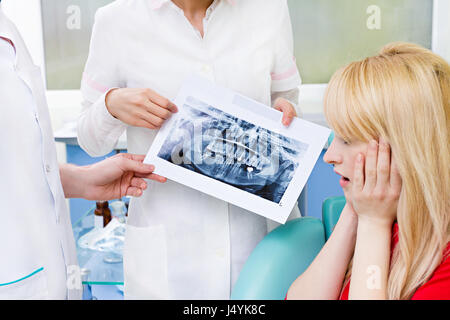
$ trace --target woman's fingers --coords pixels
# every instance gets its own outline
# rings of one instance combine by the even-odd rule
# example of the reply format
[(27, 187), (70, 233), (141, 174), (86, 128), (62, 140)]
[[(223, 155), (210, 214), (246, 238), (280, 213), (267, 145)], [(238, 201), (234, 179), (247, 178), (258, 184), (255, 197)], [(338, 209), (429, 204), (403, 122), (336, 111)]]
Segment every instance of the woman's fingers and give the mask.
[(131, 180), (130, 185), (131, 187), (135, 187), (144, 190), (147, 188), (147, 183), (144, 179), (136, 177), (133, 177)]
[(394, 192), (399, 194), (401, 190), (402, 184), (402, 180), (395, 161), (394, 157), (392, 157), (390, 169), (390, 185)]
[(145, 105), (147, 112), (156, 116), (162, 120), (163, 121), (167, 120), (171, 117), (172, 113), (171, 111), (154, 103), (149, 100), (148, 100)]
[(164, 109), (168, 109), (171, 113), (175, 113), (178, 112), (178, 109), (175, 104), (174, 104), (168, 99), (162, 96), (150, 89), (146, 89), (145, 93), (150, 101), (155, 104)]
[(122, 156), (129, 159), (137, 161), (143, 162), (146, 156), (146, 155), (126, 153), (119, 153), (119, 154), (115, 156)]
[(295, 110), (291, 103), (284, 99), (281, 98), (277, 99), (273, 108), (283, 113), (282, 121), (283, 125), (288, 126), (289, 126), (295, 116), (297, 115)]
[(375, 140), (371, 140), (369, 143), (368, 149), (365, 162), (365, 183), (364, 188), (367, 190), (372, 190), (375, 188), (377, 181), (377, 168), (378, 148), (378, 144)]
[(143, 192), (140, 188), (134, 187), (128, 187), (126, 191), (126, 196), (130, 196), (139, 197), (143, 194)]
[(137, 173), (136, 175), (135, 173), (135, 177), (138, 177), (146, 179), (153, 180), (157, 182), (164, 183), (167, 181), (167, 178), (164, 177), (156, 174), (150, 173), (152, 174), (141, 174)]
[(155, 169), (154, 165), (145, 164), (141, 161), (137, 161), (129, 158), (125, 156), (121, 156), (123, 157), (120, 157), (117, 163), (120, 169), (124, 172), (132, 172), (140, 174), (147, 175), (151, 174), (154, 170)]
[(359, 153), (356, 158), (356, 160), (354, 168), (354, 172), (353, 185), (354, 191), (359, 192), (364, 188), (365, 179), (364, 174), (364, 155), (361, 153)]
[(377, 183), (381, 188), (385, 189), (389, 185), (390, 175), (390, 164), (391, 160), (390, 151), (390, 147), (384, 140), (380, 139), (379, 147), (378, 151), (377, 174)]
[[(167, 181), (167, 178), (161, 176), (153, 173), (155, 166), (151, 164), (147, 164), (143, 163), (146, 156), (128, 153), (121, 153), (110, 158), (119, 158), (116, 160), (121, 170), (125, 172), (131, 172), (133, 176), (130, 184), (135, 187), (139, 187), (148, 186), (144, 179), (148, 179), (163, 183)], [(141, 183), (144, 182), (144, 184)]]
[(178, 108), (170, 100), (147, 88), (142, 89), (136, 88), (118, 88), (110, 91), (105, 98), (105, 103), (110, 114), (120, 120), (127, 124), (134, 126), (142, 127), (150, 129), (159, 129), (165, 121), (171, 117), (172, 113), (178, 112)]
[(146, 111), (147, 110), (143, 110), (139, 112), (139, 116), (142, 120), (146, 121), (149, 125), (153, 126), (156, 128), (160, 128), (164, 122), (164, 119), (162, 119), (155, 115)]

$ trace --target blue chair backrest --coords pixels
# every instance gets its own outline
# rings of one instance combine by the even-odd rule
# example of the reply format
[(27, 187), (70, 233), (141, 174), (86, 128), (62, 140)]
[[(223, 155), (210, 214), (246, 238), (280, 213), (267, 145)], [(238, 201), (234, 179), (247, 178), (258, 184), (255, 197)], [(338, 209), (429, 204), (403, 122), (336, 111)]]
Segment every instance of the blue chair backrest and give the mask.
[(323, 223), (319, 218), (305, 217), (292, 220), (278, 227), (271, 232), (258, 244), (249, 257), (242, 270), (231, 294), (231, 299), (236, 300), (280, 300), (284, 299), (290, 286), (297, 277), (302, 274), (318, 254), (331, 233), (345, 204), (345, 197), (334, 197), (323, 201)]
[(325, 242), (325, 236), (323, 225), (319, 219), (310, 217), (305, 217), (292, 220), (283, 225), (278, 227), (268, 234), (256, 247), (251, 254), (244, 266), (234, 287), (231, 295), (231, 299), (240, 300), (281, 300), (285, 298), (288, 289), (292, 283), (310, 264), (321, 249)]
[(322, 207), (322, 221), (324, 225), (326, 241), (329, 238), (335, 226), (346, 203), (345, 197), (341, 196), (339, 197), (332, 197), (328, 198), (323, 202)]

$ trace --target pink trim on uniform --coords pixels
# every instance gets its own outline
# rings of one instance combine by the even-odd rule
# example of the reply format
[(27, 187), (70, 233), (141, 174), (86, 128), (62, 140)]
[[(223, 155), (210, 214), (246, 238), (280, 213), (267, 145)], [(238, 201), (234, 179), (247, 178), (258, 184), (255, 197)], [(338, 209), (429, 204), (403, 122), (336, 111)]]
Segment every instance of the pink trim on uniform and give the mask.
[(92, 88), (102, 93), (108, 92), (109, 88), (102, 85), (91, 79), (90, 76), (85, 73), (83, 73), (82, 81)]
[(15, 53), (16, 52), (16, 48), (13, 42), (8, 38), (0, 36), (0, 40), (1, 39), (11, 44), (14, 49)]
[(285, 72), (276, 74), (275, 73), (271, 73), (271, 77), (274, 81), (287, 79), (288, 78), (294, 75), (298, 72), (297, 66), (294, 60), (293, 66), (290, 69)]

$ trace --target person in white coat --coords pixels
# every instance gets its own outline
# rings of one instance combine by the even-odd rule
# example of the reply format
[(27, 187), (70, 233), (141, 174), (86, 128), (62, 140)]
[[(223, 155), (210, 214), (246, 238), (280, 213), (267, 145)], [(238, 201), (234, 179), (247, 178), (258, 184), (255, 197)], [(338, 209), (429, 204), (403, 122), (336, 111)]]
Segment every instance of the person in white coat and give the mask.
[(79, 167), (67, 164), (58, 165), (54, 140), (40, 69), (34, 65), (22, 39), (12, 22), (3, 14), (0, 3), (0, 134), (2, 138), (0, 145), (0, 200), (1, 206), (0, 221), (0, 250), (2, 254), (0, 265), (0, 299), (81, 299), (81, 283), (70, 219), (64, 197), (84, 198), (91, 200), (103, 200), (116, 199), (126, 195), (140, 196), (148, 183), (142, 178), (148, 178), (163, 182), (164, 178), (152, 174), (154, 166), (142, 164), (143, 156), (121, 154), (87, 167)]
[[(297, 105), (298, 91), (301, 81), (293, 55), (293, 36), (286, 0), (119, 0), (97, 10), (88, 57), (81, 86), (84, 109), (78, 121), (78, 136), (81, 147), (91, 156), (100, 156), (110, 152), (120, 136), (126, 129), (128, 150), (134, 153), (147, 153), (160, 127), (178, 108), (172, 102), (186, 77), (194, 72), (283, 112), (283, 123), (287, 126), (300, 111)], [(152, 184), (142, 197), (131, 201), (124, 250), (124, 277), (125, 299), (229, 299), (231, 291), (242, 267), (254, 247), (268, 233), (268, 221), (262, 217), (172, 181), (162, 184)], [(290, 217), (298, 217), (300, 213), (296, 205)]]

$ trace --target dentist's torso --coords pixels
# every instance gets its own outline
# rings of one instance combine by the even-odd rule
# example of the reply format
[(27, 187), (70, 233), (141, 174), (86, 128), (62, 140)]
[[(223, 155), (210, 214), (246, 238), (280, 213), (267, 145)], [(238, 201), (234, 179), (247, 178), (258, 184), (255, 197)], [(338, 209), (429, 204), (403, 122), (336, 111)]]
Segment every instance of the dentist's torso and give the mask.
[[(91, 79), (83, 84), (87, 92), (93, 92), (92, 83), (97, 82), (104, 87), (150, 88), (173, 101), (185, 78), (191, 74), (196, 73), (270, 106), (271, 72), (274, 49), (269, 25), (267, 31), (253, 28), (254, 21), (248, 15), (248, 11), (239, 6), (233, 6), (223, 0), (214, 2), (205, 19), (205, 31), (203, 39), (185, 17), (182, 11), (169, 2), (156, 11), (147, 5), (153, 1), (119, 1), (101, 10), (96, 32), (105, 36), (98, 40), (109, 46), (112, 36), (121, 45), (110, 51), (115, 63), (104, 63), (94, 53), (85, 70), (85, 76)], [(267, 220), (262, 217), (172, 181), (162, 184), (151, 182), (141, 198), (133, 199), (130, 204), (124, 252), (125, 297), (132, 299), (228, 299), (233, 285), (244, 263), (255, 246), (267, 233)], [(127, 127), (128, 149), (129, 153), (146, 154), (158, 131), (134, 127)], [(100, 49), (101, 43), (90, 43)], [(257, 1), (249, 1), (255, 8)], [(94, 60), (101, 64), (101, 68), (94, 64)], [(109, 31), (113, 22), (115, 31)], [(228, 27), (230, 32), (220, 32)], [(232, 28), (229, 20), (233, 16)], [(242, 35), (238, 30), (246, 30)], [(105, 57), (107, 62), (112, 57)], [(110, 66), (104, 69), (103, 64)]]
[[(0, 299), (54, 299), (81, 298), (81, 293), (74, 241), (68, 213), (60, 180), (55, 147), (40, 69), (34, 65), (20, 36), (13, 24), (3, 14), (0, 7), (0, 52), (0, 106), (1, 110), (0, 123), (2, 141), (0, 145), (0, 201), (2, 205), (0, 217), (0, 251), (2, 255), (0, 266)], [(72, 275), (72, 287), (68, 289), (67, 280)]]

